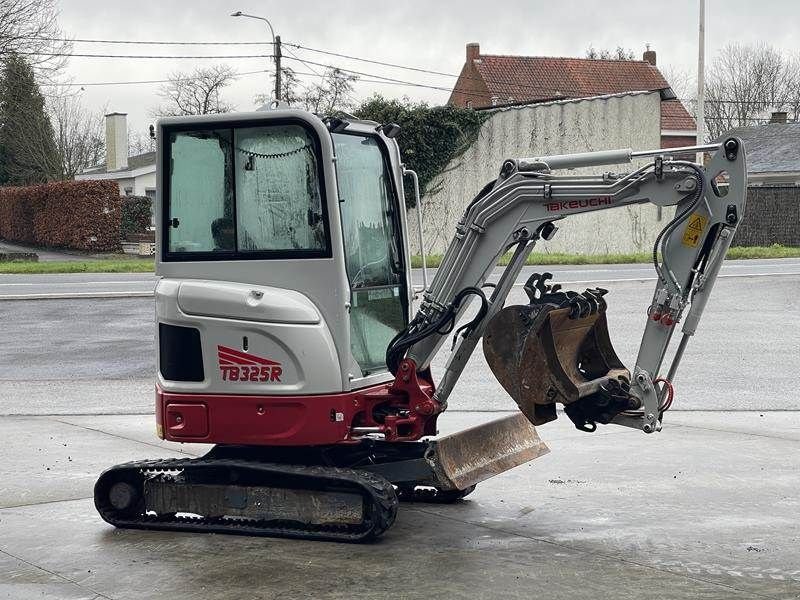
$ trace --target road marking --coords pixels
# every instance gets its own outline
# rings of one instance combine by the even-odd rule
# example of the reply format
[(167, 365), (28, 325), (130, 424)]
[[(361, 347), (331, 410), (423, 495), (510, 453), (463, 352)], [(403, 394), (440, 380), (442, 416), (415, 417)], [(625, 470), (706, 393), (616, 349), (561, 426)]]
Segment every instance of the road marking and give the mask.
[(39, 282), (17, 283), (7, 283), (0, 281), (0, 287), (15, 286), (71, 286), (94, 285), (125, 285), (147, 283), (156, 283), (155, 279), (139, 279), (141, 280), (119, 281), (89, 281), (59, 282)]
[(122, 291), (118, 292), (110, 291), (100, 292), (75, 292), (53, 293), (31, 294), (18, 294), (0, 295), (0, 300), (45, 300), (52, 299), (117, 298), (154, 297), (154, 291)]
[[(91, 292), (64, 292), (17, 294), (0, 294), (0, 300), (31, 300), (64, 299), (123, 298), (150, 297), (154, 296), (154, 291), (93, 291)], [(563, 284), (590, 284), (609, 283), (642, 282), (656, 281), (658, 277), (635, 277), (631, 278), (596, 279), (580, 280), (558, 280)], [(718, 279), (753, 277), (799, 276), (799, 272), (770, 272), (766, 273), (720, 274)], [(524, 281), (511, 286), (518, 288), (524, 286)], [(17, 285), (15, 284), (0, 284), (0, 289), (6, 285)], [(499, 276), (493, 276), (496, 280)]]

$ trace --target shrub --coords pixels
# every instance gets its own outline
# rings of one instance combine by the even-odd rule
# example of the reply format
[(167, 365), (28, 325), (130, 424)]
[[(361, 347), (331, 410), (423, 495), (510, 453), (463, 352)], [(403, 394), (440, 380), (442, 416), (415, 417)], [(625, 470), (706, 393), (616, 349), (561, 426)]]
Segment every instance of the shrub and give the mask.
[(148, 231), (151, 224), (151, 211), (152, 203), (151, 199), (145, 196), (126, 196), (122, 198), (120, 234), (123, 239), (131, 235), (145, 233)]
[(58, 247), (89, 251), (112, 251), (120, 249), (121, 200), (116, 182), (110, 181), (64, 181), (24, 187), (0, 188), (0, 239), (49, 247)]

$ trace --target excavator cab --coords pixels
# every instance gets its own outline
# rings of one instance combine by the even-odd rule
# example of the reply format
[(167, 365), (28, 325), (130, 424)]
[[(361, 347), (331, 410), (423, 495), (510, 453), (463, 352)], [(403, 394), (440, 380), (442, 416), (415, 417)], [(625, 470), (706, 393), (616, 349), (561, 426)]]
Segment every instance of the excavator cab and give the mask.
[[(189, 413), (174, 413), (167, 402), (160, 404), (164, 437), (219, 442), (303, 443), (340, 441), (347, 423), (327, 418), (332, 406), (324, 406), (328, 427), (305, 424), (323, 416), (313, 398), (321, 394), (341, 394), (391, 379), (383, 359), (388, 343), (408, 322), (412, 302), (400, 157), (396, 144), (376, 124), (334, 119), (323, 121), (301, 110), (275, 110), (218, 119), (206, 116), (163, 119), (159, 125), (161, 173), (157, 303), (159, 351), (159, 389), (165, 394), (198, 394), (198, 403), (231, 413), (222, 429), (199, 408)], [(279, 408), (272, 408), (273, 422), (268, 434), (258, 434), (248, 416), (252, 396), (292, 396)], [(241, 437), (243, 431), (252, 431), (253, 439)], [(229, 395), (246, 398), (238, 402)]]

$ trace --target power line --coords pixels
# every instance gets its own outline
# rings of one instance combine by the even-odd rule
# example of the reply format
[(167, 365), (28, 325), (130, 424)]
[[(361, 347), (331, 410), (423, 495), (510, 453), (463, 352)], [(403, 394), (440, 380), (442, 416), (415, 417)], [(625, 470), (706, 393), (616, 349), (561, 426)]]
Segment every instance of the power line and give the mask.
[(355, 56), (338, 53), (330, 51), (312, 48), (294, 43), (288, 43), (284, 42), (282, 45), (326, 55), (378, 65), (424, 73), (454, 78), (458, 78), (459, 75), (404, 65), (379, 61)]
[[(161, 79), (146, 80), (124, 81), (91, 82), (77, 83), (70, 82), (66, 83), (44, 83), (39, 85), (51, 87), (79, 87), (102, 86), (130, 85), (149, 84), (189, 81), (193, 80), (193, 77), (185, 77), (183, 78)], [(244, 76), (258, 74), (272, 73), (272, 71), (266, 70), (251, 71), (236, 73), (233, 78)]]
[(70, 43), (70, 42), (85, 43), (114, 44), (131, 45), (168, 45), (191, 46), (199, 46), (208, 45), (212, 46), (235, 45), (272, 45), (272, 41), (256, 41), (224, 42), (217, 41), (213, 42), (183, 41), (157, 41), (135, 40), (117, 40), (76, 38), (72, 39), (40, 36), (27, 36), (20, 39), (26, 39)]
[[(465, 80), (471, 80), (512, 87), (516, 90), (531, 90), (545, 98), (531, 99), (532, 102), (552, 99), (556, 97), (566, 97), (577, 94), (578, 90), (569, 90), (566, 95), (563, 90), (554, 90), (540, 86), (513, 81), (461, 76), (456, 74), (364, 58), (306, 46), (296, 43), (284, 42), (282, 46), (288, 46), (316, 53), (388, 67), (408, 70), (416, 72)], [(273, 42), (182, 42), (143, 40), (120, 40), (77, 38), (72, 40), (45, 36), (32, 36), (28, 39), (36, 39), (47, 41), (112, 44), (167, 45), (267, 45)], [(211, 58), (216, 59), (271, 58), (271, 55), (205, 56), (146, 56), (99, 54), (18, 52), (24, 54), (46, 56), (59, 56), (89, 58), (119, 58), (166, 59), (170, 58), (183, 59), (196, 59)], [(396, 83), (443, 91), (451, 91), (451, 88), (404, 81), (377, 75), (364, 75), (377, 77), (386, 81), (392, 81)], [(328, 68), (333, 68), (361, 75), (358, 71), (307, 61), (293, 55), (298, 60), (308, 67), (309, 63)], [(484, 95), (461, 89), (462, 94), (481, 97)]]
[(140, 59), (239, 59), (262, 58), (273, 58), (273, 54), (237, 55), (133, 55), (107, 54), (60, 53), (54, 52), (14, 51), (12, 52), (0, 52), (0, 55), (5, 54), (14, 54), (46, 57), (111, 58)]
[[(456, 74), (370, 59), (311, 47), (295, 43), (285, 42), (281, 45), (321, 54), (393, 68), (403, 69), (427, 74), (468, 80), (478, 80), (488, 83), (512, 86), (518, 89), (530, 89), (542, 93), (546, 90), (540, 86), (536, 86), (519, 82), (461, 76)], [(484, 98), (484, 94), (461, 88), (453, 88), (403, 80), (359, 71), (303, 59), (287, 50), (291, 55), (290, 59), (299, 61), (313, 72), (306, 75), (319, 75), (310, 64), (377, 79), (361, 79), (366, 82), (400, 85), (444, 91), (457, 91), (467, 95)], [(72, 39), (41, 36), (31, 36), (26, 39), (49, 41), (110, 44), (194, 46), (210, 45), (214, 46), (235, 45), (271, 45), (273, 42), (244, 42), (194, 41), (188, 42), (157, 40), (121, 40), (78, 38)], [(226, 59), (273, 58), (273, 55), (264, 54), (250, 55), (176, 55), (130, 55), (74, 53), (48, 53), (20, 51), (16, 54), (56, 57), (102, 58), (148, 59)], [(127, 82), (90, 82), (82, 84), (62, 84), (76, 86), (128, 85), (160, 83), (168, 82), (171, 80), (143, 80)], [(714, 100), (706, 99), (706, 103), (769, 106), (769, 102), (725, 99)], [(552, 97), (567, 97), (563, 92), (551, 94), (551, 98), (532, 100), (532, 102), (553, 99)], [(682, 102), (691, 102), (695, 99), (678, 99)], [(246, 74), (252, 74), (265, 71), (254, 71)]]

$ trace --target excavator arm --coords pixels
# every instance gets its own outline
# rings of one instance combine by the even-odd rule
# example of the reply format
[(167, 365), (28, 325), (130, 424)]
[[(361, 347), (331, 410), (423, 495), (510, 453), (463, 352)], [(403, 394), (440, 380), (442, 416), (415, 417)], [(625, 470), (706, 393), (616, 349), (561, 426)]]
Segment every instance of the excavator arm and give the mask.
[[(386, 362), (394, 373), (401, 366), (424, 372), (467, 309), (471, 296), (480, 299), (480, 310), (455, 332), (454, 346), (434, 398), (443, 407), (482, 335), (489, 366), (534, 425), (555, 419), (555, 403), (559, 401), (579, 428), (593, 431), (596, 423), (614, 422), (650, 433), (660, 429), (662, 416), (672, 399), (672, 382), (688, 341), (695, 331), (744, 210), (746, 194), (745, 152), (740, 140), (731, 138), (720, 144), (640, 152), (627, 149), (505, 161), (497, 179), (486, 186), (467, 207), (452, 241), (413, 321), (389, 345)], [(562, 291), (537, 273), (525, 286), (532, 304), (524, 310), (503, 304), (536, 242), (556, 236), (555, 222), (578, 214), (647, 203), (676, 210), (654, 242), (653, 261), (657, 281), (650, 306), (641, 308), (647, 320), (635, 366), (628, 372), (613, 352), (605, 323), (605, 290), (593, 289), (580, 294)], [(626, 163), (648, 161), (628, 175), (555, 175), (558, 170)], [(488, 297), (486, 282), (502, 255), (511, 251), (511, 259)], [(670, 341), (680, 326), (682, 337), (667, 374), (660, 375)], [(712, 154), (705, 167), (680, 157), (697, 152)]]

